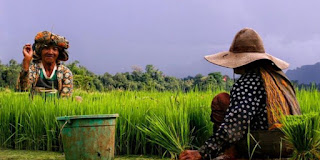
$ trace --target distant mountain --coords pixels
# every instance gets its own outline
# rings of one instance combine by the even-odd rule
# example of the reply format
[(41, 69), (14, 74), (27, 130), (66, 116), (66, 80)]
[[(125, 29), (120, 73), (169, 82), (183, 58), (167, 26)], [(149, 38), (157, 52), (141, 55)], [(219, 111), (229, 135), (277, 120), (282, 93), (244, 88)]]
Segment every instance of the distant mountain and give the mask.
[(294, 80), (298, 81), (299, 84), (309, 84), (312, 82), (316, 82), (314, 83), (319, 84), (320, 82), (320, 62), (317, 63), (313, 65), (305, 65), (297, 68), (293, 70), (288, 70), (286, 73), (286, 74), (290, 80)]

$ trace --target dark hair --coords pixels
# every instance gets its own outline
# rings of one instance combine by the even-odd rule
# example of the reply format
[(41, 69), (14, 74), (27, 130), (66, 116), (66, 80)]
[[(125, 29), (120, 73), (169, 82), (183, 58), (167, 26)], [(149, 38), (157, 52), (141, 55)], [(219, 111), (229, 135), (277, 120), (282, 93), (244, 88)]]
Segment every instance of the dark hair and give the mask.
[(262, 59), (255, 61), (243, 66), (240, 67), (244, 67), (244, 68), (246, 72), (249, 71), (258, 71), (260, 67), (268, 67), (273, 69), (277, 71), (278, 71), (282, 70), (276, 66), (271, 60), (265, 59)]

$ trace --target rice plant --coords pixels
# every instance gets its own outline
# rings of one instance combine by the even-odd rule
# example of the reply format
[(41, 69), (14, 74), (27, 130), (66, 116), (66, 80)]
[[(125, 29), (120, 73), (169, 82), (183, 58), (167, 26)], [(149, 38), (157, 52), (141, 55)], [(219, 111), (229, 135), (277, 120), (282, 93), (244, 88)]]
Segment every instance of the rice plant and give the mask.
[[(250, 132), (250, 125), (248, 128), (247, 138), (246, 136), (247, 140), (247, 142), (248, 154), (249, 160), (252, 160), (254, 154), (256, 149), (257, 149), (257, 147), (261, 148), (262, 147), (258, 144), (261, 142), (258, 142)], [(255, 143), (255, 144), (252, 150), (251, 152), (251, 144), (250, 146), (251, 138)]]
[[(133, 154), (138, 155), (142, 154), (147, 155), (162, 155), (167, 151), (164, 147), (158, 144), (148, 141), (145, 133), (136, 127), (145, 124), (150, 126), (147, 117), (153, 117), (153, 115), (160, 117), (165, 117), (165, 123), (173, 126), (185, 135), (190, 132), (189, 128), (195, 128), (194, 136), (202, 136), (194, 142), (202, 144), (212, 133), (212, 124), (209, 117), (210, 113), (210, 104), (212, 97), (220, 91), (216, 91), (183, 93), (181, 92), (154, 92), (150, 91), (146, 92), (142, 91), (115, 91), (102, 93), (94, 92), (90, 93), (79, 91), (74, 92), (74, 96), (83, 96), (83, 102), (78, 102), (73, 99), (44, 99), (40, 96), (36, 96), (31, 99), (27, 93), (18, 93), (12, 92), (8, 93), (0, 92), (0, 147), (17, 149), (40, 150), (56, 151), (61, 150), (61, 140), (59, 137), (60, 127), (54, 117), (78, 115), (103, 114), (110, 114), (119, 113), (119, 118), (117, 119), (116, 134), (116, 154), (121, 155)], [(177, 122), (178, 117), (186, 119), (183, 123), (177, 123), (169, 124), (172, 122)], [(184, 142), (190, 141), (188, 137), (181, 137)]]
[(298, 160), (311, 160), (320, 159), (320, 132), (319, 134), (320, 128), (320, 118), (319, 113), (310, 113), (305, 115), (297, 116), (289, 116), (285, 117), (282, 123), (285, 125), (281, 128), (281, 129), (285, 135), (285, 140), (289, 142), (289, 143), (293, 148), (294, 149), (293, 156), (292, 158)]
[(188, 118), (186, 112), (175, 112), (179, 114), (177, 117), (172, 117), (175, 119), (168, 119), (163, 116), (158, 116), (154, 114), (151, 116), (147, 116), (146, 118), (149, 124), (150, 125), (143, 124), (142, 126), (138, 126), (138, 128), (146, 134), (150, 142), (152, 142), (159, 145), (164, 148), (170, 153), (171, 157), (172, 158), (177, 159), (179, 154), (186, 149), (190, 148), (192, 139), (189, 127)]
[[(156, 118), (163, 120), (167, 127), (174, 128), (171, 132), (180, 146), (176, 145), (176, 149), (169, 152), (176, 153), (187, 147), (196, 147), (202, 145), (212, 134), (212, 124), (210, 121), (210, 104), (213, 97), (218, 93), (222, 92), (221, 90), (206, 91), (195, 91), (186, 93), (180, 92), (135, 91), (115, 91), (99, 93), (100, 92), (90, 92), (76, 91), (73, 96), (82, 96), (83, 102), (77, 102), (73, 98), (67, 99), (45, 99), (40, 96), (36, 96), (31, 99), (27, 93), (17, 93), (8, 91), (0, 93), (0, 147), (17, 149), (40, 150), (57, 151), (61, 150), (61, 140), (59, 138), (60, 127), (54, 117), (78, 115), (103, 114), (110, 114), (119, 113), (119, 118), (117, 119), (116, 134), (116, 142), (115, 147), (117, 155), (141, 155), (157, 155), (161, 156), (167, 152), (169, 147), (146, 139), (152, 140), (152, 136), (137, 127), (138, 126), (148, 129), (152, 129), (152, 124), (157, 122)], [(297, 96), (303, 114), (307, 114), (313, 112), (320, 113), (319, 101), (320, 95), (317, 90), (297, 90)], [(295, 131), (292, 131), (287, 134), (296, 135)], [(174, 141), (167, 143), (174, 144)]]

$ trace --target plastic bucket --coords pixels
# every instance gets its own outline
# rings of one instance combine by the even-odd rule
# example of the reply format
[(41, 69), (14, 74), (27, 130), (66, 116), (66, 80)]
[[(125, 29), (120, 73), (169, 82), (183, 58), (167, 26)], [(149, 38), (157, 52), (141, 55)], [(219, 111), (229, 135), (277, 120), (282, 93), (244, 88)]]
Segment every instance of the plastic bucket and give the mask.
[(57, 117), (57, 120), (61, 126), (61, 133), (65, 155), (66, 160), (93, 160), (97, 159), (106, 160), (110, 160), (114, 159), (115, 143), (115, 132), (116, 118), (120, 115), (116, 114), (107, 114), (105, 115), (89, 115), (73, 116)]

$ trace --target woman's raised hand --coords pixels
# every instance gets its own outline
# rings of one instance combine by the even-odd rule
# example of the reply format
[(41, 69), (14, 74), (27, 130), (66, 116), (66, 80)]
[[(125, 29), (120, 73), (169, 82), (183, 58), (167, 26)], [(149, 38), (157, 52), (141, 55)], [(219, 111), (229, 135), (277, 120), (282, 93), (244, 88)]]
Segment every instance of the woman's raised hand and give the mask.
[(33, 55), (33, 51), (31, 45), (32, 44), (27, 43), (29, 44), (25, 44), (23, 48), (23, 51), (24, 59), (31, 61)]
[(23, 52), (24, 57), (22, 66), (23, 68), (23, 70), (28, 71), (30, 63), (32, 59), (33, 55), (33, 51), (31, 46), (32, 45), (28, 43), (24, 45), (23, 49), (22, 53)]

